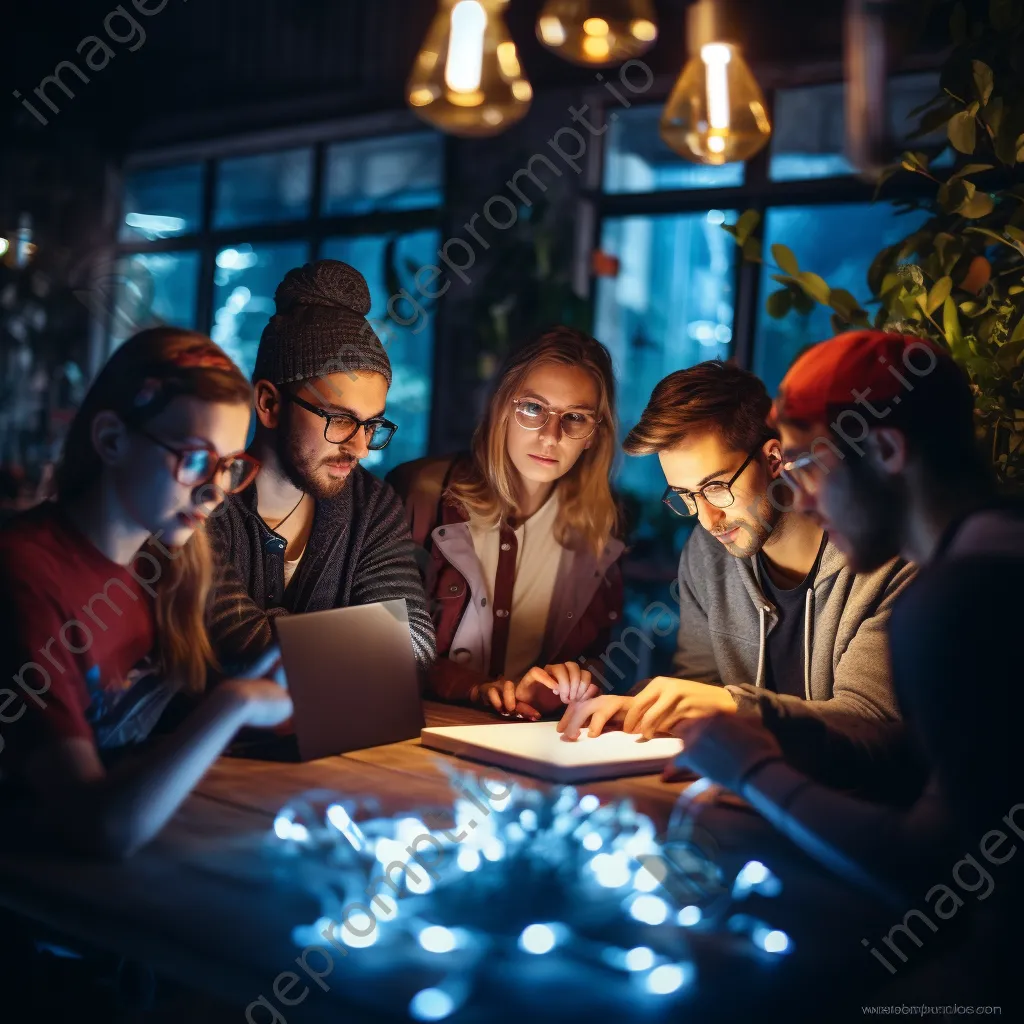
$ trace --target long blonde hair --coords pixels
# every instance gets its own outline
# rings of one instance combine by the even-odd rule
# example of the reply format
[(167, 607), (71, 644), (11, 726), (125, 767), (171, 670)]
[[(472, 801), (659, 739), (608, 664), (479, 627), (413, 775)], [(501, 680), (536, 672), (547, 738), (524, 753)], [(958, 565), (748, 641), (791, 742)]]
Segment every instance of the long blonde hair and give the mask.
[(513, 401), (532, 369), (544, 364), (578, 367), (591, 374), (598, 388), (597, 416), (601, 419), (591, 438), (591, 448), (584, 450), (572, 468), (558, 482), (560, 505), (554, 536), (562, 546), (571, 547), (577, 538), (599, 555), (619, 525), (619, 513), (610, 486), (609, 478), (616, 451), (615, 384), (611, 358), (606, 348), (592, 337), (569, 327), (559, 326), (547, 330), (507, 359), (485, 413), (474, 434), (471, 448), (472, 458), (456, 466), (445, 497), (471, 515), (491, 525), (514, 518), (517, 512), (518, 473), (507, 452), (507, 437)]
[[(171, 327), (158, 327), (135, 334), (116, 350), (97, 375), (70, 427), (55, 478), (57, 503), (67, 505), (96, 484), (104, 467), (92, 440), (92, 422), (100, 411), (111, 410), (127, 423), (140, 424), (158, 414), (175, 396), (190, 395), (209, 402), (252, 403), (251, 385), (220, 348), (203, 334)], [(155, 587), (156, 657), (162, 671), (180, 680), (185, 689), (197, 693), (205, 687), (207, 671), (217, 664), (204, 621), (205, 606), (212, 583), (213, 559), (204, 527), (197, 527), (186, 544), (169, 557), (148, 540), (142, 549), (158, 561), (161, 571)]]

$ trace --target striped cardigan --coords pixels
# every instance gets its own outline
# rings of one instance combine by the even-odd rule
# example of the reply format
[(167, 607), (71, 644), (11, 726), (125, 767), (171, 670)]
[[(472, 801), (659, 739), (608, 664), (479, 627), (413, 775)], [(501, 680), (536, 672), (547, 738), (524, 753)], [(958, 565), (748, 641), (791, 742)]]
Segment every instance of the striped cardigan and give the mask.
[(207, 624), (217, 657), (228, 671), (249, 663), (274, 641), (272, 623), (278, 616), (404, 598), (407, 604), (414, 654), (420, 670), (427, 671), (435, 660), (435, 636), (402, 505), (392, 488), (359, 466), (354, 468), (345, 487), (337, 496), (317, 503), (312, 529), (304, 554), (287, 589), (284, 585), (284, 539), (268, 528), (256, 511), (256, 485), (226, 499), (224, 505), (207, 521), (206, 528), (219, 567), (207, 608)]

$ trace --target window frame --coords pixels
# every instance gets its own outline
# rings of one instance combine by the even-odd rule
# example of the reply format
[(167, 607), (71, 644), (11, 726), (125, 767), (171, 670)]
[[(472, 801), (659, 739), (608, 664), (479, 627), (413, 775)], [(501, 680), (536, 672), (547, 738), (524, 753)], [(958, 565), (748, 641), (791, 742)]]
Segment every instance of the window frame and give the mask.
[[(580, 200), (586, 210), (587, 236), (579, 251), (577, 274), (588, 279), (592, 304), (598, 279), (589, 272), (590, 254), (599, 247), (606, 218), (702, 213), (712, 209), (758, 210), (762, 218), (759, 233), (763, 230), (768, 211), (773, 208), (872, 202), (876, 187), (851, 175), (774, 182), (768, 175), (772, 141), (746, 163), (742, 186), (667, 190), (642, 193), (607, 193), (603, 191), (604, 163), (608, 145), (607, 129), (600, 144), (589, 148)], [(758, 312), (761, 302), (761, 265), (737, 258), (734, 269), (735, 306), (730, 357), (743, 369), (754, 369)], [(842, 67), (822, 66), (810, 74), (755, 68), (754, 72), (762, 86), (769, 117), (774, 125), (776, 93), (784, 89), (843, 83)], [(884, 201), (907, 200), (928, 196), (933, 190), (930, 183), (909, 174), (887, 181)], [(589, 90), (585, 98), (593, 113), (587, 116), (596, 124), (608, 126), (608, 118), (623, 106), (601, 89)], [(644, 95), (628, 106), (664, 105), (676, 79), (659, 77)], [(924, 59), (890, 69), (890, 78), (939, 70), (939, 62)]]
[[(213, 327), (216, 254), (232, 244), (307, 241), (310, 261), (318, 259), (325, 240), (342, 235), (404, 234), (426, 229), (442, 229), (446, 205), (447, 165), (448, 148), (443, 137), (438, 141), (442, 149), (441, 202), (435, 206), (357, 214), (322, 214), (328, 149), (337, 143), (380, 136), (427, 135), (433, 130), (406, 112), (379, 115), (313, 124), (285, 130), (246, 134), (215, 141), (139, 151), (128, 156), (119, 171), (111, 176), (108, 202), (116, 223), (113, 253), (115, 260), (138, 254), (198, 251), (195, 322), (199, 331), (208, 334)], [(218, 169), (221, 160), (276, 152), (305, 147), (312, 148), (312, 175), (309, 210), (306, 217), (286, 221), (219, 228), (213, 227)], [(153, 240), (119, 238), (124, 178), (133, 171), (192, 163), (202, 164), (202, 193), (199, 229), (183, 235)], [(104, 333), (100, 362), (111, 354), (111, 338)]]

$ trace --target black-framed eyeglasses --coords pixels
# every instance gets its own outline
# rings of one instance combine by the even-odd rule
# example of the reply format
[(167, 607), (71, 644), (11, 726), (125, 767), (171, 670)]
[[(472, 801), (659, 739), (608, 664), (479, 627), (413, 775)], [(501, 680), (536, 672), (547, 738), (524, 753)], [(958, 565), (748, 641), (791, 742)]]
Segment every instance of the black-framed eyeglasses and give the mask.
[(512, 400), (515, 418), (518, 424), (528, 430), (540, 430), (545, 426), (553, 413), (559, 415), (561, 430), (567, 436), (574, 439), (585, 439), (592, 436), (602, 418), (585, 411), (567, 411), (559, 412), (534, 399), (517, 398)]
[(694, 492), (668, 485), (662, 496), (662, 502), (678, 515), (685, 517), (696, 515), (698, 510), (696, 498), (699, 494), (711, 505), (718, 508), (726, 508), (734, 503), (735, 499), (731, 487), (745, 470), (760, 449), (760, 444), (748, 454), (740, 467), (727, 482), (711, 481)]
[(375, 417), (365, 420), (360, 420), (350, 415), (341, 413), (330, 413), (294, 395), (283, 393), (285, 398), (308, 411), (325, 419), (324, 437), (327, 442), (334, 444), (343, 444), (353, 438), (359, 429), (363, 429), (367, 447), (371, 450), (379, 450), (385, 448), (399, 428), (396, 424), (382, 417)]
[(174, 472), (175, 479), (181, 484), (193, 488), (212, 482), (225, 493), (230, 494), (244, 490), (255, 478), (260, 468), (260, 461), (243, 452), (222, 456), (215, 450), (204, 446), (189, 446), (176, 447), (168, 444), (138, 425), (132, 425), (133, 429), (151, 442), (176, 456), (177, 460)]

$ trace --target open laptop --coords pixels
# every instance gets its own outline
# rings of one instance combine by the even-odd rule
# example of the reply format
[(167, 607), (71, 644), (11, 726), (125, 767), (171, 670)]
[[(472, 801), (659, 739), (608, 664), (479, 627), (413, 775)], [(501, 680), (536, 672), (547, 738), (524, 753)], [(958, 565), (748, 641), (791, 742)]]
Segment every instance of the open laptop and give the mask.
[(293, 701), (294, 736), (241, 744), (237, 752), (247, 756), (309, 760), (418, 737), (424, 722), (405, 599), (278, 617), (275, 624), (288, 691)]

